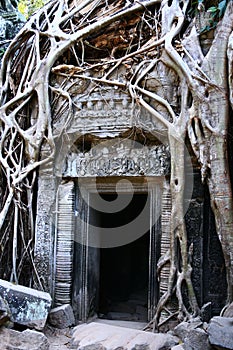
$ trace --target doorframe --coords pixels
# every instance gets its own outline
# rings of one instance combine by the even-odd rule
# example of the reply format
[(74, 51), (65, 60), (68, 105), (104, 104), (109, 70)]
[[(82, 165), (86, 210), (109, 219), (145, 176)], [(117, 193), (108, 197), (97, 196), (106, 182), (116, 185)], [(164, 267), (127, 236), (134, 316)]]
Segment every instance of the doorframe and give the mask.
[[(159, 290), (157, 274), (157, 263), (160, 253), (161, 227), (160, 217), (161, 213), (161, 207), (162, 189), (164, 181), (164, 177), (145, 177), (116, 177), (80, 178), (75, 181), (75, 216), (80, 219), (75, 221), (75, 232), (79, 235), (78, 240), (80, 247), (78, 260), (80, 265), (79, 271), (80, 277), (79, 286), (73, 286), (73, 289), (78, 288), (78, 292), (73, 290), (73, 302), (78, 308), (78, 317), (80, 321), (87, 322), (89, 316), (88, 287), (88, 260), (89, 248), (88, 244), (89, 224), (89, 213), (90, 195), (94, 193), (112, 193), (116, 191), (116, 184), (123, 179), (130, 181), (136, 194), (139, 193), (148, 193), (150, 200), (150, 242), (149, 253), (148, 300), (148, 322), (153, 318), (159, 297)], [(132, 187), (125, 182), (121, 182), (117, 189), (117, 193), (128, 193), (132, 192)]]

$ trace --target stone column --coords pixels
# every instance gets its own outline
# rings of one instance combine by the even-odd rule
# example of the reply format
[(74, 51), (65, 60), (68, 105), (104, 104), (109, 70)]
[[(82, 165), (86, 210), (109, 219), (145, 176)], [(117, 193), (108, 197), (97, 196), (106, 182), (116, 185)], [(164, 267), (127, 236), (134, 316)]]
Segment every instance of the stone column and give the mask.
[[(57, 183), (57, 179), (53, 173), (53, 164), (52, 162), (40, 168), (39, 170), (38, 183), (37, 208), (35, 235), (35, 250), (34, 255), (37, 274), (34, 278), (34, 287), (37, 289), (42, 289), (47, 292), (52, 293), (53, 287), (53, 272), (54, 268), (53, 264), (54, 256), (54, 216), (56, 195)], [(42, 155), (46, 152), (44, 149)]]

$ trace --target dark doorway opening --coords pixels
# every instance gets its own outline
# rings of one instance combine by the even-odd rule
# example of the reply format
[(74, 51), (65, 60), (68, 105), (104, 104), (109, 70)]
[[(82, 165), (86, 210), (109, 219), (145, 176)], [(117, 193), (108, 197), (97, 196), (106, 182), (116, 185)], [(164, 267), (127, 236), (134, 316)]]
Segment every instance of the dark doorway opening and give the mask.
[[(146, 233), (142, 232), (142, 236), (136, 239), (132, 242), (118, 247), (110, 248), (99, 248), (99, 270), (98, 303), (97, 310), (98, 316), (102, 318), (119, 320), (148, 321), (148, 295), (149, 273), (150, 232), (149, 229)], [(109, 213), (93, 210), (90, 217), (101, 227), (117, 227), (120, 231), (122, 225), (125, 225), (132, 220), (143, 211), (143, 220), (148, 223), (147, 227), (149, 227), (150, 217), (149, 205), (145, 211), (145, 209), (148, 198), (148, 193), (134, 193), (128, 205), (120, 211), (115, 213)], [(103, 200), (111, 202), (118, 198), (115, 193), (101, 194)], [(130, 196), (124, 193), (117, 196)]]
[[(83, 179), (82, 188), (86, 191), (80, 192), (80, 185), (76, 187), (75, 200), (75, 211), (76, 215), (75, 226), (75, 236), (72, 290), (72, 304), (77, 321), (85, 322), (89, 319), (97, 316), (113, 320), (129, 320), (147, 322), (153, 318), (156, 308), (159, 294), (158, 289), (156, 265), (159, 255), (161, 231), (161, 222), (159, 218), (161, 207), (161, 183), (151, 177), (149, 187), (143, 178), (137, 179), (132, 178), (130, 188), (125, 182), (118, 187), (115, 179), (110, 182), (105, 179), (99, 183), (96, 191), (96, 183), (90, 183), (90, 179)], [(124, 284), (120, 271), (122, 267), (126, 276)], [(119, 244), (119, 235), (121, 242), (123, 237), (125, 244)]]

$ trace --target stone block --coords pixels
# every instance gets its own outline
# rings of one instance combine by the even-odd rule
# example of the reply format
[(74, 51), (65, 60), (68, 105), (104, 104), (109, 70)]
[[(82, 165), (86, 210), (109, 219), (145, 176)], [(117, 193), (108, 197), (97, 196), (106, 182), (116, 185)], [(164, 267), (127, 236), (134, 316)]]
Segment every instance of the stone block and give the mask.
[(208, 327), (207, 331), (209, 335), (209, 342), (213, 345), (215, 349), (228, 350), (233, 350), (233, 318), (223, 317), (217, 316), (212, 318)]
[(22, 332), (16, 331), (11, 329), (3, 328), (1, 329), (0, 330), (0, 336), (1, 350), (49, 350), (49, 342), (47, 338), (43, 333), (28, 329)]
[(212, 348), (208, 340), (208, 335), (204, 329), (202, 327), (202, 322), (198, 321), (192, 322), (183, 322), (178, 325), (174, 330), (174, 334), (178, 336), (181, 339), (183, 343), (183, 348), (186, 350), (201, 350), (203, 349), (208, 350), (212, 350)]
[(51, 325), (57, 328), (62, 329), (67, 328), (74, 325), (75, 324), (75, 320), (73, 310), (70, 304), (65, 304), (61, 306), (59, 306), (51, 310), (48, 317), (48, 320)]
[(44, 328), (51, 305), (51, 296), (47, 293), (19, 285), (14, 284), (0, 279), (0, 295), (8, 304), (10, 310), (11, 316), (11, 321), (19, 324), (24, 325), (30, 328), (34, 328), (38, 330), (42, 330)]
[(92, 323), (80, 325), (74, 328), (70, 348), (74, 349), (83, 350), (117, 350), (121, 349), (130, 350), (160, 350), (169, 349), (178, 344), (178, 339), (170, 334), (163, 334), (153, 333), (127, 328), (126, 328), (93, 322)]

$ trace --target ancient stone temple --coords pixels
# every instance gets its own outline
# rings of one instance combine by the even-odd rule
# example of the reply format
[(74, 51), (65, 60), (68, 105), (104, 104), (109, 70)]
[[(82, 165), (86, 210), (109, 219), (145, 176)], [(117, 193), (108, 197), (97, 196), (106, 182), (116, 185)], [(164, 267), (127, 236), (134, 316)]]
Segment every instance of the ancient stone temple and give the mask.
[[(77, 106), (74, 120), (68, 127), (63, 152), (58, 155), (54, 167), (39, 170), (36, 251), (38, 270), (42, 270), (47, 288), (51, 290), (56, 304), (72, 303), (77, 317), (85, 321), (91, 314), (98, 312), (103, 314), (111, 311), (109, 303), (122, 304), (134, 296), (140, 298), (137, 305), (144, 313), (144, 319), (152, 317), (158, 296), (158, 288), (155, 263), (158, 259), (161, 236), (161, 222), (160, 217), (162, 202), (167, 205), (163, 192), (169, 170), (169, 147), (160, 141), (152, 130), (157, 131), (157, 126), (153, 126), (150, 116), (146, 113), (137, 125), (131, 125), (132, 102), (126, 94), (110, 89), (103, 92), (96, 91), (87, 99), (76, 94)], [(50, 177), (55, 168), (56, 178)], [(55, 132), (59, 133), (59, 123), (57, 123)]]
[[(70, 123), (67, 109), (55, 124), (54, 129), (58, 136), (62, 127), (67, 123), (66, 131), (61, 144), (56, 145), (59, 150), (54, 163), (40, 168), (38, 186), (37, 216), (35, 254), (37, 271), (43, 278), (43, 283), (52, 296), (55, 305), (70, 303), (73, 307), (76, 319), (84, 321), (93, 316), (147, 321), (153, 317), (159, 297), (167, 288), (169, 266), (164, 266), (158, 274), (156, 266), (161, 255), (169, 249), (169, 223), (171, 212), (170, 193), (168, 181), (170, 170), (169, 148), (162, 125), (155, 124), (150, 114), (144, 109), (138, 107), (129, 96), (122, 91), (111, 87), (101, 90), (80, 81), (79, 89), (73, 91), (75, 110), (73, 119)], [(200, 182), (200, 175), (187, 151), (186, 219), (191, 243), (195, 288), (201, 305), (208, 301), (212, 301), (213, 312), (218, 313), (222, 307), (223, 295), (226, 289), (225, 278), (221, 271), (224, 267), (221, 249), (216, 235), (205, 189)], [(215, 288), (216, 277), (222, 281), (221, 287)], [(172, 94), (175, 105), (177, 92), (175, 86)], [(147, 84), (157, 84), (153, 76)], [(132, 114), (139, 117), (132, 120)], [(46, 146), (43, 151), (45, 156), (47, 151)], [(213, 279), (211, 274), (215, 269)]]
[[(197, 315), (204, 304), (211, 303), (211, 315), (219, 314), (227, 300), (227, 278), (225, 260), (229, 263), (220, 243), (210, 205), (210, 196), (205, 178), (211, 173), (208, 166), (213, 159), (206, 159), (212, 135), (193, 144), (198, 133), (204, 135), (203, 129), (207, 124), (209, 134), (214, 128), (210, 121), (203, 126), (193, 111), (199, 97), (206, 103), (212, 91), (206, 80), (193, 63), (205, 61), (200, 44), (190, 60), (195, 22), (191, 32), (186, 23), (184, 30), (188, 32), (182, 44), (177, 43), (176, 27), (183, 16), (183, 3), (166, 1), (147, 0), (131, 2), (120, 0), (82, 1), (52, 0), (30, 18), (3, 58), (3, 83), (1, 115), (2, 125), (2, 142), (1, 189), (4, 197), (2, 227), (6, 230), (4, 260), (10, 267), (3, 277), (50, 293), (54, 306), (68, 304), (72, 306), (77, 323), (95, 317), (150, 322), (163, 295), (168, 297), (161, 309), (162, 316), (168, 320), (185, 319)], [(172, 62), (169, 48), (173, 45), (179, 62), (184, 58), (181, 68)], [(217, 118), (217, 107), (222, 95), (214, 100), (213, 116)], [(166, 21), (171, 9), (180, 15)], [(13, 247), (13, 253), (9, 258), (7, 235)], [(222, 175), (221, 192), (227, 182), (227, 178)], [(208, 104), (199, 111), (212, 111)], [(205, 44), (205, 54), (209, 48), (209, 38)], [(189, 65), (190, 74), (183, 69)], [(197, 80), (200, 88), (196, 94)]]

